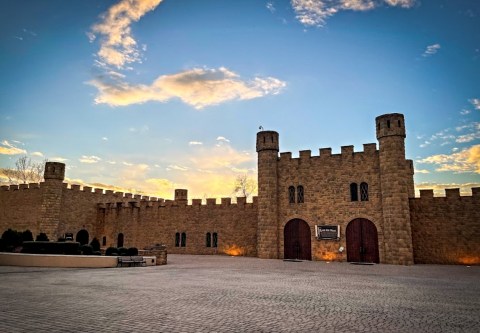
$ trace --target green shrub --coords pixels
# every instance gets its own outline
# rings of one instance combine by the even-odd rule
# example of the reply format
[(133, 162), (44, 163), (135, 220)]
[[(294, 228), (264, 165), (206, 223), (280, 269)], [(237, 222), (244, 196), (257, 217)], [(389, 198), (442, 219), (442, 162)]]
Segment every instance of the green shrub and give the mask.
[(100, 243), (98, 239), (97, 238), (93, 238), (90, 244), (90, 245), (93, 249), (93, 251), (100, 251)]
[(125, 253), (129, 256), (137, 256), (138, 254), (138, 249), (134, 247), (129, 248), (127, 249), (127, 253)]
[(44, 233), (39, 233), (41, 234), (37, 235), (35, 241), (41, 241), (48, 242), (49, 240), (48, 236)]
[(106, 250), (105, 255), (108, 256), (114, 256), (118, 255), (118, 249), (114, 247), (108, 247)]
[(128, 255), (127, 254), (128, 249), (124, 247), (119, 247), (118, 250), (118, 254), (122, 256)]
[(85, 244), (80, 246), (80, 250), (83, 256), (84, 255), (93, 255), (93, 249), (91, 245), (90, 245)]
[(33, 241), (23, 243), (22, 253), (41, 254), (59, 254), (76, 255), (80, 253), (80, 244), (77, 242), (59, 242), (37, 241), (33, 242)]

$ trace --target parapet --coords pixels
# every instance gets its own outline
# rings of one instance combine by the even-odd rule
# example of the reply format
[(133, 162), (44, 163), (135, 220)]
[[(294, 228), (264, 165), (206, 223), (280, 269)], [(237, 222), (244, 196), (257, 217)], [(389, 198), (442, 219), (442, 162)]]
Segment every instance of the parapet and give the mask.
[(456, 188), (444, 189), (445, 195), (446, 196), (434, 196), (434, 190), (432, 189), (423, 189), (419, 191), (421, 196), (413, 199), (425, 199), (442, 198), (447, 199), (462, 198), (469, 198), (471, 197), (476, 198), (480, 198), (480, 187), (473, 187), (475, 188), (471, 188), (472, 194), (471, 196), (467, 195), (460, 196), (460, 189)]
[(339, 160), (345, 158), (351, 158), (354, 156), (365, 156), (372, 157), (376, 155), (377, 149), (377, 145), (374, 143), (363, 144), (363, 151), (355, 152), (353, 145), (341, 146), (341, 154), (332, 154), (332, 148), (319, 148), (319, 156), (312, 156), (311, 150), (305, 150), (299, 151), (299, 158), (292, 158), (292, 152), (281, 152), (279, 160), (280, 162), (299, 161), (307, 161), (314, 158), (318, 158), (322, 161), (326, 161), (331, 158)]

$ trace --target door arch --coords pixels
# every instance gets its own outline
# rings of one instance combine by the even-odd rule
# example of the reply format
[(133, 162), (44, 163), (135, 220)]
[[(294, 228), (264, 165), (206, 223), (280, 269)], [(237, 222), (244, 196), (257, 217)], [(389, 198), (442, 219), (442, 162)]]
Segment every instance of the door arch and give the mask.
[(292, 259), (311, 260), (311, 231), (309, 226), (304, 220), (298, 219), (293, 219), (288, 222), (285, 226), (284, 231), (284, 259)]
[(80, 243), (82, 245), (88, 244), (89, 242), (89, 234), (87, 230), (83, 229), (76, 234), (76, 242)]
[(124, 245), (124, 235), (123, 233), (119, 233), (117, 239), (117, 245), (118, 249), (119, 247), (123, 247)]
[(368, 219), (358, 218), (353, 220), (347, 225), (346, 232), (347, 256), (347, 261), (352, 262), (360, 262), (379, 263), (378, 235), (376, 225)]

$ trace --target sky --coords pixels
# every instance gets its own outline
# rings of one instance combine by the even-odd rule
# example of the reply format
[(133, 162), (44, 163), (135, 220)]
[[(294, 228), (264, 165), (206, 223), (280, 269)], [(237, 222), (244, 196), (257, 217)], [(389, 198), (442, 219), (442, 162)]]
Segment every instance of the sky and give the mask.
[(0, 8), (0, 168), (13, 167), (16, 160), (25, 155), (37, 162), (46, 160), (66, 163), (66, 182), (138, 193), (171, 199), (175, 188), (188, 188), (190, 198), (227, 197), (232, 195), (235, 179), (243, 175), (256, 179), (255, 139), (260, 127), (280, 132), (280, 152), (290, 151), (296, 158), (300, 150), (311, 150), (314, 157), (320, 148), (330, 147), (338, 154), (342, 145), (355, 145), (355, 151), (362, 151), (364, 143), (375, 143), (375, 117), (387, 113), (403, 113), (407, 122), (406, 156), (414, 161), (416, 189), (433, 188), (440, 196), (443, 188), (460, 187), (463, 194), (471, 194), (470, 188), (480, 185), (480, 1), (474, 0), (185, 0), (97, 0), (1, 0)]

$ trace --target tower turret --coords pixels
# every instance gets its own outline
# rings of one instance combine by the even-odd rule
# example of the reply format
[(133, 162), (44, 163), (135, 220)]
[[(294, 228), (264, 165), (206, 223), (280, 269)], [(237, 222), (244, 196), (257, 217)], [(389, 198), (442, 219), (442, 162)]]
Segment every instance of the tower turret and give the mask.
[(405, 159), (405, 146), (404, 142), (406, 135), (404, 117), (402, 114), (394, 113), (382, 115), (376, 118), (376, 132), (379, 143), (380, 178), (383, 214), (383, 222), (385, 249), (385, 262), (391, 264), (413, 264), (413, 252), (410, 219), (409, 200), (409, 194), (410, 186), (413, 182), (412, 177), (412, 172), (410, 171), (411, 163)]
[(177, 202), (187, 204), (188, 200), (188, 190), (186, 189), (175, 189), (174, 195), (175, 194), (174, 200)]
[(257, 256), (261, 258), (278, 258), (278, 168), (279, 134), (274, 131), (262, 131), (257, 133), (256, 150), (258, 154), (258, 216), (257, 239)]
[(44, 232), (52, 240), (56, 240), (59, 236), (58, 234), (62, 203), (63, 188), (63, 183), (65, 172), (65, 164), (57, 162), (46, 162), (44, 174), (45, 182), (41, 185), (42, 193), (42, 200), (41, 213), (39, 225), (39, 232)]

